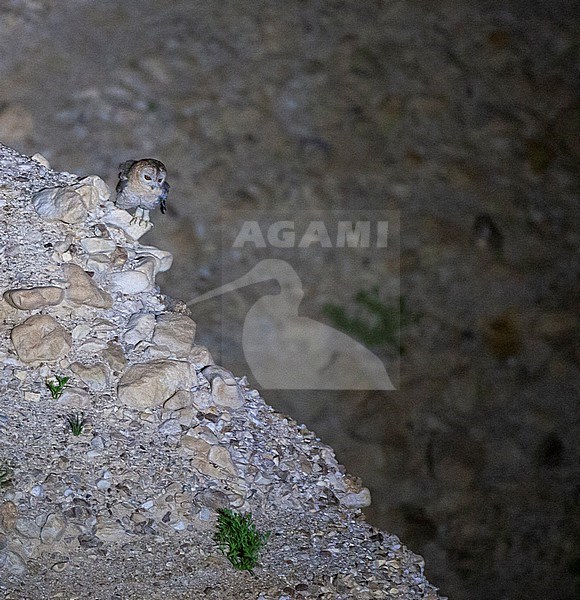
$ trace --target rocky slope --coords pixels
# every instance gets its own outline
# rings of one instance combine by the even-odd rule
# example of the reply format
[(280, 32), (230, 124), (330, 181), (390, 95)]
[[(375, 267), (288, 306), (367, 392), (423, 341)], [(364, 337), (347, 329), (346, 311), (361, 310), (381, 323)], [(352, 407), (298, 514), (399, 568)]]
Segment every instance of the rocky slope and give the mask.
[[(303, 427), (274, 412), (246, 382), (213, 363), (210, 351), (194, 342), (196, 326), (184, 305), (160, 294), (154, 277), (171, 266), (171, 254), (137, 241), (145, 230), (108, 200), (110, 191), (101, 179), (51, 171), (39, 156), (32, 160), (0, 145), (1, 273), (0, 385), (1, 469), (4, 476), (0, 508), (0, 589), (6, 598), (34, 600), (52, 598), (343, 598), (438, 598), (424, 576), (422, 559), (408, 551), (397, 538), (367, 526), (359, 510), (370, 502), (369, 492), (346, 474), (331, 450)], [(251, 511), (260, 530), (272, 532), (254, 576), (234, 570), (213, 543), (217, 508)], [(73, 414), (86, 421), (81, 435), (74, 436), (66, 419)], [(62, 394), (52, 394), (47, 384), (57, 377), (69, 377)]]

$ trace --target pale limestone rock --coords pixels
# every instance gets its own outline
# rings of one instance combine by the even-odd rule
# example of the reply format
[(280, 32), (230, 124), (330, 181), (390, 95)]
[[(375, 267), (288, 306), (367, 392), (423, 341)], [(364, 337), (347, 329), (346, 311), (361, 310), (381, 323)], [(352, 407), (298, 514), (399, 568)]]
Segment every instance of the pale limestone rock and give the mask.
[(78, 183), (68, 186), (79, 195), (85, 207), (90, 211), (96, 208), (101, 203), (103, 203), (108, 200), (111, 194), (110, 188), (108, 186), (100, 177), (92, 175), (84, 178)]
[(13, 320), (17, 320), (19, 314), (17, 309), (16, 309), (7, 302), (5, 300), (2, 295), (0, 298), (0, 322), (7, 322)]
[(216, 405), (233, 409), (240, 408), (243, 404), (243, 395), (236, 381), (231, 372), (221, 367), (215, 365), (206, 367), (202, 371), (203, 376), (210, 382), (212, 398)]
[(69, 188), (47, 188), (36, 193), (33, 197), (32, 202), (35, 209), (39, 216), (49, 220), (59, 220), (63, 222), (71, 224), (83, 222), (88, 217), (88, 212), (84, 204), (80, 195), (75, 191)]
[(103, 350), (107, 347), (107, 342), (98, 338), (88, 338), (76, 349), (80, 352), (83, 352), (91, 354), (95, 354)]
[(102, 358), (109, 366), (113, 372), (120, 372), (124, 370), (127, 364), (127, 361), (124, 355), (122, 347), (120, 345), (113, 342), (109, 342), (106, 348), (101, 353)]
[(191, 392), (183, 390), (179, 390), (164, 403), (163, 407), (168, 410), (178, 410), (182, 409), (191, 405)]
[(23, 576), (27, 571), (26, 562), (18, 553), (12, 550), (4, 550), (0, 552), (0, 570), (4, 571), (7, 574), (15, 576)]
[(24, 362), (33, 362), (40, 361), (53, 362), (61, 358), (70, 350), (72, 342), (71, 335), (52, 317), (48, 315), (33, 315), (12, 330), (11, 338), (19, 358)]
[(81, 267), (75, 264), (66, 264), (63, 268), (68, 284), (65, 294), (66, 299), (72, 303), (78, 305), (85, 305), (97, 308), (110, 308), (113, 303), (111, 295), (107, 292), (101, 289)]
[(153, 284), (155, 282), (155, 278), (158, 271), (158, 261), (152, 256), (144, 256), (137, 259), (134, 270), (145, 274), (150, 282)]
[(84, 390), (74, 387), (66, 387), (60, 397), (58, 398), (57, 403), (60, 405), (72, 408), (89, 408), (91, 405), (91, 399), (88, 393)]
[(75, 362), (70, 365), (71, 370), (93, 391), (101, 391), (106, 388), (109, 383), (109, 375), (107, 366), (101, 363), (91, 364), (84, 364), (77, 362)]
[(32, 160), (33, 160), (40, 164), (49, 169), (51, 168), (49, 162), (43, 155), (39, 153), (35, 153), (35, 154), (31, 156)]
[(65, 532), (67, 523), (64, 516), (56, 513), (50, 513), (41, 529), (40, 536), (42, 543), (51, 544), (60, 540)]
[(4, 299), (13, 307), (20, 310), (32, 310), (42, 308), (46, 306), (53, 306), (57, 305), (63, 300), (64, 294), (64, 289), (56, 286), (41, 286), (32, 288), (7, 290), (3, 295)]
[(202, 457), (207, 457), (209, 453), (212, 446), (207, 442), (200, 438), (186, 434), (181, 437), (180, 444), (183, 448), (197, 456)]
[(210, 366), (216, 364), (209, 350), (205, 346), (201, 345), (194, 344), (190, 354), (189, 359), (192, 363), (197, 369), (201, 369), (205, 367)]
[(103, 217), (103, 221), (105, 224), (113, 226), (124, 231), (127, 237), (131, 240), (137, 240), (143, 235), (149, 231), (153, 226), (151, 222), (147, 222), (136, 220), (134, 218), (130, 213), (122, 209), (117, 208), (111, 201), (107, 205), (107, 212)]
[(232, 460), (228, 449), (223, 446), (215, 445), (210, 448), (208, 457), (211, 463), (225, 470), (229, 475), (238, 476), (238, 472)]
[(158, 263), (157, 272), (163, 272), (169, 270), (173, 261), (173, 256), (170, 252), (151, 246), (141, 246), (135, 250), (137, 257), (154, 257)]
[(194, 321), (187, 316), (173, 313), (166, 313), (157, 316), (156, 321), (155, 329), (151, 340), (153, 345), (150, 349), (151, 356), (156, 356), (180, 358), (187, 358), (191, 351), (196, 331), (196, 325)]
[(203, 390), (198, 390), (193, 392), (191, 396), (191, 402), (194, 407), (201, 411), (206, 410), (210, 407), (214, 405), (214, 402), (210, 392)]
[(98, 517), (95, 534), (99, 539), (105, 542), (112, 543), (123, 541), (128, 536), (121, 524), (112, 519), (106, 519), (102, 517)]
[(168, 419), (162, 423), (159, 427), (159, 433), (164, 436), (175, 435), (181, 435), (181, 426), (178, 419)]
[(150, 340), (153, 334), (156, 322), (155, 315), (151, 313), (134, 313), (130, 318), (127, 324), (125, 333), (123, 339), (125, 343), (135, 346), (140, 342)]
[(370, 491), (366, 488), (363, 487), (358, 493), (351, 492), (344, 495), (339, 498), (339, 503), (343, 506), (347, 508), (353, 509), (362, 508), (370, 506), (371, 502), (371, 498)]
[(101, 237), (93, 237), (91, 238), (85, 238), (81, 240), (80, 244), (83, 249), (86, 252), (91, 255), (100, 254), (110, 255), (116, 250), (116, 244), (113, 240)]
[(124, 294), (134, 294), (149, 291), (153, 288), (154, 284), (147, 273), (133, 270), (134, 271), (123, 271), (111, 274), (109, 278), (110, 285), (110, 289), (115, 292), (120, 292)]
[(161, 405), (179, 390), (188, 390), (197, 383), (195, 373), (187, 362), (172, 360), (154, 360), (149, 362), (136, 364), (129, 367), (120, 380), (118, 386), (118, 398), (121, 403), (133, 408), (144, 409)]
[(18, 533), (27, 538), (34, 539), (40, 538), (40, 532), (41, 530), (34, 520), (27, 518), (23, 517), (19, 517), (15, 523), (15, 529)]

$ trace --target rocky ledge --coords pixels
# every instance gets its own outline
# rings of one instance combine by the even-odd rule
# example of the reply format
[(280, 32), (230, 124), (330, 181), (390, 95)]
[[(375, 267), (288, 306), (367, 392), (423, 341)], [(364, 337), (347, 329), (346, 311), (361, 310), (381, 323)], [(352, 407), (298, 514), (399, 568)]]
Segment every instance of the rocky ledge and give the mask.
[[(171, 268), (171, 254), (137, 242), (146, 229), (109, 201), (110, 191), (102, 179), (53, 172), (39, 155), (29, 159), (0, 144), (0, 317), (0, 437), (0, 589), (6, 599), (30, 600), (56, 598), (144, 600), (194, 598), (356, 598), (437, 599), (437, 593), (423, 575), (424, 563), (395, 537), (366, 524), (360, 510), (370, 502), (369, 493), (338, 464), (332, 450), (304, 427), (273, 411), (247, 383), (215, 364), (208, 349), (194, 342), (196, 327), (186, 306), (161, 294), (154, 281), (157, 273)], [(221, 508), (251, 513), (258, 528), (272, 533), (253, 573), (234, 570), (215, 545), (216, 511)], [(84, 422), (81, 435), (73, 435), (67, 416)], [(69, 378), (59, 392), (56, 378)]]

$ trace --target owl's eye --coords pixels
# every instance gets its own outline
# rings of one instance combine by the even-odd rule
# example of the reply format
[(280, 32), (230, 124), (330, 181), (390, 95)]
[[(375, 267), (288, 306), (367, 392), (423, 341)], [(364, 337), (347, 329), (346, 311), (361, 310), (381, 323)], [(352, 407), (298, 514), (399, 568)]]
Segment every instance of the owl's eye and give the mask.
[(148, 181), (151, 181), (152, 179), (152, 177), (148, 175), (144, 175), (144, 179)]
[(157, 180), (158, 184), (159, 183), (163, 182), (163, 177), (159, 177)]

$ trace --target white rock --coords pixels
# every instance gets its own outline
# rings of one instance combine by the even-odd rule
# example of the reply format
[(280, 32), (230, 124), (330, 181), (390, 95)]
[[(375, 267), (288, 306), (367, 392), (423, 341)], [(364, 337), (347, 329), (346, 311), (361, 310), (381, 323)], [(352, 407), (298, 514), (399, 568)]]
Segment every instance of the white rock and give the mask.
[(87, 408), (91, 406), (91, 399), (88, 393), (84, 390), (74, 387), (66, 387), (60, 397), (58, 398), (57, 403), (60, 405), (73, 408)]
[(191, 352), (189, 356), (189, 360), (193, 363), (196, 369), (201, 369), (205, 367), (210, 366), (216, 364), (210, 352), (205, 346), (201, 345), (194, 344), (192, 348)]
[(3, 296), (7, 303), (13, 307), (20, 310), (32, 310), (49, 306), (57, 305), (63, 300), (64, 294), (64, 289), (56, 286), (41, 286), (37, 287), (24, 289), (14, 289), (5, 291)]
[(139, 246), (135, 251), (137, 257), (145, 257), (152, 256), (159, 262), (158, 272), (163, 272), (169, 270), (172, 265), (173, 260), (173, 256), (170, 252), (151, 246)]
[(161, 405), (179, 390), (187, 390), (197, 384), (197, 379), (195, 373), (187, 362), (172, 360), (154, 360), (149, 362), (136, 364), (129, 367), (120, 380), (118, 386), (118, 398), (120, 402), (132, 408), (143, 409)]
[(203, 376), (210, 382), (211, 389), (211, 393), (213, 400), (216, 405), (233, 409), (240, 408), (243, 404), (243, 396), (237, 383), (231, 372), (221, 367), (213, 365), (205, 368), (202, 371)]
[(126, 343), (135, 346), (140, 342), (145, 340), (147, 341), (151, 339), (155, 327), (156, 319), (154, 313), (134, 313), (129, 319), (123, 339)]
[(69, 189), (74, 190), (80, 197), (84, 205), (89, 211), (93, 210), (101, 203), (103, 203), (109, 199), (111, 195), (110, 187), (98, 176), (89, 176), (82, 179), (79, 183), (69, 186)]
[(359, 508), (363, 508), (371, 505), (371, 498), (370, 491), (366, 488), (362, 488), (358, 493), (350, 492), (339, 498), (339, 502), (343, 507), (354, 509)]
[(31, 156), (32, 160), (33, 160), (44, 166), (49, 169), (50, 169), (50, 164), (48, 160), (41, 154), (39, 153), (35, 153), (35, 154)]
[(156, 357), (161, 356), (166, 357), (183, 358), (187, 358), (191, 352), (196, 330), (196, 325), (194, 321), (187, 316), (173, 313), (165, 313), (157, 316), (156, 321), (155, 329), (151, 340), (153, 345), (150, 349), (151, 356)]
[(223, 446), (215, 445), (210, 448), (208, 458), (213, 464), (225, 470), (229, 474), (233, 476), (237, 476), (238, 472), (232, 460), (228, 449)]
[(66, 527), (66, 520), (64, 516), (56, 513), (50, 513), (41, 529), (40, 537), (42, 542), (48, 544), (53, 543), (60, 540), (64, 534)]
[(33, 196), (32, 203), (37, 213), (42, 217), (49, 220), (59, 220), (70, 224), (83, 222), (87, 217), (88, 213), (80, 195), (76, 192), (68, 188), (49, 188), (40, 191)]
[(81, 267), (75, 264), (66, 264), (63, 268), (64, 273), (68, 283), (65, 293), (66, 299), (72, 303), (78, 305), (85, 305), (97, 308), (110, 308), (113, 303), (111, 295), (107, 292), (101, 289)]
[(103, 223), (116, 227), (124, 231), (127, 236), (130, 240), (137, 240), (143, 235), (152, 229), (153, 225), (149, 222), (146, 223), (138, 220), (133, 221), (133, 216), (128, 212), (118, 208), (111, 202), (107, 204), (107, 211), (103, 217)]
[(61, 358), (70, 350), (72, 342), (71, 335), (52, 317), (48, 315), (33, 315), (12, 330), (11, 338), (19, 358), (24, 362), (34, 362), (38, 361), (53, 362)]
[(109, 374), (107, 366), (105, 364), (99, 363), (89, 365), (75, 362), (70, 365), (71, 370), (93, 391), (101, 391), (106, 388), (109, 383)]
[(82, 239), (80, 243), (82, 248), (89, 254), (101, 254), (110, 255), (116, 250), (116, 243), (112, 240), (100, 237), (93, 237)]
[(122, 271), (110, 275), (109, 279), (111, 291), (120, 292), (126, 294), (134, 294), (149, 291), (153, 288), (154, 283), (147, 274), (140, 271)]

